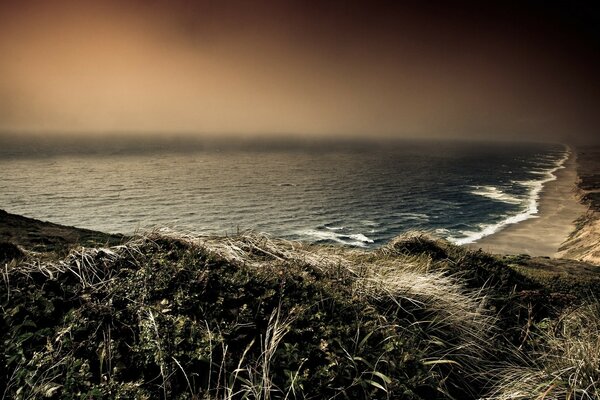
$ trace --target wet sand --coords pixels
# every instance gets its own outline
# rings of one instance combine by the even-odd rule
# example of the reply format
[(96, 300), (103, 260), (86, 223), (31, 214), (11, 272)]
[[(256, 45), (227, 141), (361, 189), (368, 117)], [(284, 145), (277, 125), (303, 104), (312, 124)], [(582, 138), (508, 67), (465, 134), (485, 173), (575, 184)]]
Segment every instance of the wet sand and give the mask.
[(576, 154), (573, 152), (562, 168), (555, 172), (557, 179), (546, 183), (540, 195), (538, 214), (533, 218), (508, 226), (492, 235), (485, 237), (478, 241), (467, 246), (471, 248), (478, 249), (493, 253), (508, 254), (528, 254), (534, 256), (555, 256), (560, 246), (575, 228), (574, 220), (586, 213), (587, 207), (579, 202), (575, 194), (577, 179), (577, 169)]

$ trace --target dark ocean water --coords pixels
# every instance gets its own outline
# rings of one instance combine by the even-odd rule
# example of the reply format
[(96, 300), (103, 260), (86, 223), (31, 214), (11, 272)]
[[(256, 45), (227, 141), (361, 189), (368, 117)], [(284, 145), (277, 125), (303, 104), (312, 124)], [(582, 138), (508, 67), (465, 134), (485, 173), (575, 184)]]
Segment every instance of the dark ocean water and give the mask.
[(553, 174), (569, 155), (565, 146), (548, 144), (493, 144), (429, 141), (425, 142), (398, 142), (384, 146), (308, 147), (248, 151), (208, 149), (184, 152), (154, 151), (143, 153), (38, 155), (25, 157), (0, 149), (0, 207), (10, 212), (59, 223), (111, 232), (131, 233), (139, 229), (158, 226), (201, 233), (224, 234), (250, 229), (285, 238), (327, 243), (340, 243), (361, 246), (376, 246), (406, 231), (425, 230), (458, 243), (472, 242), (505, 226), (536, 216), (538, 196), (544, 183), (555, 178)]

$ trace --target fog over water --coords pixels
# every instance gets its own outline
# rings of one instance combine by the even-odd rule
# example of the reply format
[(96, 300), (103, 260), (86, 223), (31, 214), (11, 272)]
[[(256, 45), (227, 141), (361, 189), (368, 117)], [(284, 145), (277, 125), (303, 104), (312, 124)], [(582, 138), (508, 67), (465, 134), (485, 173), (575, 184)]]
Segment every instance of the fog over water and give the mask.
[(171, 132), (202, 136), (240, 135), (244, 136), (401, 138), (410, 137), (502, 139), (545, 141), (598, 141), (600, 94), (600, 54), (599, 13), (584, 2), (523, 0), (519, 1), (344, 1), (310, 2), (272, 1), (104, 0), (3, 0), (0, 9), (0, 132), (50, 135), (67, 132), (76, 135), (117, 132), (134, 133)]

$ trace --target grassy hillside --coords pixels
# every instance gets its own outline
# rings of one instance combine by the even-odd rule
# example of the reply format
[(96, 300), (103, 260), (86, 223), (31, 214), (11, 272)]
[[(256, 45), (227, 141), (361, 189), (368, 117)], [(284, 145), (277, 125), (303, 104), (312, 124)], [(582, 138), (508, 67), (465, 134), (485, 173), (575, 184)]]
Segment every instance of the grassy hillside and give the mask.
[[(474, 399), (591, 399), (600, 396), (600, 327), (597, 298), (600, 291), (600, 270), (586, 264), (554, 264), (553, 260), (522, 257), (497, 258), (417, 235), (400, 238), (375, 251), (311, 245), (275, 240), (252, 234), (228, 238), (187, 237), (167, 232), (156, 232), (110, 248), (76, 248), (63, 258), (27, 252), (4, 266), (0, 293), (3, 360), (0, 364), (0, 392), (7, 398), (68, 398), (295, 399), (313, 398)], [(571, 268), (586, 273), (569, 273)]]
[[(102, 232), (67, 226), (38, 220), (10, 213), (0, 209), (0, 243), (10, 243), (17, 244), (30, 250), (42, 252), (55, 252), (63, 255), (67, 253), (69, 248), (75, 245), (92, 246), (114, 245), (122, 243), (126, 239), (123, 235), (117, 234), (107, 234)], [(3, 250), (0, 246), (0, 262), (3, 262)]]

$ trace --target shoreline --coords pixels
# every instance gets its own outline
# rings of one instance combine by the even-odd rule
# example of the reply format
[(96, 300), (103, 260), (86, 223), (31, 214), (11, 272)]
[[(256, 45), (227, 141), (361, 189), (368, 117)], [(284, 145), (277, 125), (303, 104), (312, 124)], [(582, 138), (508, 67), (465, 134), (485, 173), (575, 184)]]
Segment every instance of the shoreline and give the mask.
[(527, 254), (531, 256), (539, 256), (556, 257), (560, 247), (568, 238), (571, 233), (576, 229), (575, 221), (587, 212), (587, 207), (579, 201), (576, 195), (578, 176), (577, 152), (571, 148), (569, 158), (563, 163), (563, 167), (553, 172), (557, 179), (546, 182), (541, 190), (538, 202), (538, 212), (532, 217), (520, 222), (508, 225), (502, 229), (473, 243), (464, 245), (472, 249), (481, 249), (487, 252), (498, 254)]

